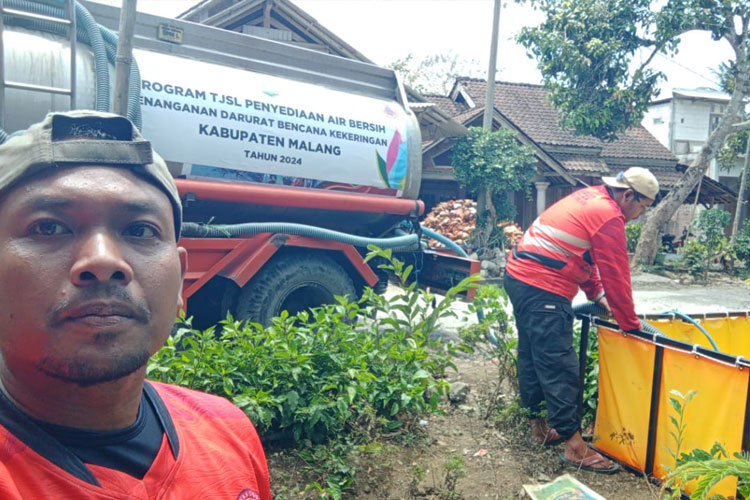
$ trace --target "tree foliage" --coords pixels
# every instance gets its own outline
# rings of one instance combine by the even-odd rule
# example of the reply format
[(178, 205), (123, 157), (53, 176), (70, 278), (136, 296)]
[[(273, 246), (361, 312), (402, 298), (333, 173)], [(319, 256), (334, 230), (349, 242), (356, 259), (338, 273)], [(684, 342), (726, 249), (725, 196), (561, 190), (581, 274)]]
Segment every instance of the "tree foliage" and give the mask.
[(652, 262), (658, 249), (658, 230), (674, 213), (697, 184), (728, 135), (743, 128), (750, 128), (750, 122), (735, 124), (748, 89), (748, 31), (750, 24), (750, 1), (742, 0), (528, 0), (546, 15), (546, 19), (540, 26), (523, 30), (518, 39), (537, 60), (552, 101), (560, 113), (563, 125), (583, 134), (589, 134), (605, 140), (612, 140), (629, 127), (639, 123), (663, 76), (650, 65), (657, 54), (672, 55), (678, 48), (681, 34), (698, 29), (710, 33), (713, 40), (726, 40), (733, 50), (735, 58), (726, 64), (734, 87), (726, 113), (709, 137), (700, 153), (668, 195), (654, 210), (644, 225), (643, 234), (634, 257), (636, 261)]
[(711, 260), (727, 248), (728, 244), (724, 232), (725, 229), (731, 220), (731, 214), (724, 210), (715, 207), (713, 208), (701, 211), (695, 225), (699, 232), (697, 240), (706, 249), (705, 254), (705, 264), (703, 272), (704, 281), (707, 281), (707, 274)]
[(549, 0), (537, 2), (548, 17), (540, 27), (522, 29), (518, 40), (536, 57), (552, 102), (560, 111), (563, 126), (579, 133), (591, 135), (607, 140), (615, 139), (617, 133), (639, 122), (655, 91), (655, 87), (662, 74), (646, 67), (634, 72), (629, 71), (631, 58), (645, 45), (641, 33), (654, 22), (654, 14), (649, 8), (649, 0), (619, 0), (613, 1), (593, 0)]
[[(517, 141), (515, 132), (504, 127), (492, 132), (478, 127), (471, 127), (468, 135), (461, 137), (453, 148), (453, 170), (457, 180), (469, 190), (478, 193), (488, 192), (490, 200), (501, 193), (510, 193), (521, 191), (530, 194), (532, 180), (536, 174), (536, 158), (531, 148)], [(515, 215), (513, 205), (507, 202), (507, 196), (497, 196), (502, 203), (498, 203), (499, 213), (492, 203), (488, 203), (489, 213), (478, 213), (477, 233), (483, 235), (477, 238), (481, 246), (486, 246), (497, 219), (510, 219)]]
[[(627, 128), (640, 122), (664, 75), (649, 65), (657, 53), (672, 55), (677, 51), (679, 34), (696, 29), (710, 31), (715, 41), (734, 28), (729, 22), (735, 12), (748, 7), (747, 2), (704, 0), (670, 0), (660, 9), (655, 9), (653, 0), (532, 0), (548, 17), (541, 26), (522, 29), (518, 39), (537, 59), (553, 104), (560, 110), (564, 127), (610, 141)], [(646, 59), (634, 68), (633, 62), (646, 53)]]
[(749, 135), (747, 130), (729, 135), (718, 153), (717, 158), (720, 168), (724, 170), (732, 170), (740, 159), (744, 156), (747, 145), (748, 135)]
[[(474, 126), (468, 135), (459, 139), (453, 150), (453, 166), (456, 179), (470, 190), (475, 192), (487, 188), (493, 193), (503, 193), (521, 191), (530, 194), (531, 182), (536, 174), (536, 159), (532, 150), (518, 141), (513, 131), (503, 128), (490, 132)], [(502, 212), (497, 214), (499, 218), (511, 218), (515, 214)]]
[(469, 60), (463, 59), (455, 52), (449, 51), (445, 54), (435, 54), (417, 60), (412, 53), (391, 63), (387, 66), (399, 73), (405, 83), (417, 91), (424, 94), (434, 94), (447, 95), (457, 77), (480, 77), (484, 73), (478, 61), (473, 59)]

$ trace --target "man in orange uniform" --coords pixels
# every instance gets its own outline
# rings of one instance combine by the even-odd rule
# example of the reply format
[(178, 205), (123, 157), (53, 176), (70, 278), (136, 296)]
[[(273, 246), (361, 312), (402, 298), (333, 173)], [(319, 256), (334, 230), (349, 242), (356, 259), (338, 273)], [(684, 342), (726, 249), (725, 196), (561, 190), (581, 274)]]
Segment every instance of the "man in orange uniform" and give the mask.
[[(522, 406), (530, 411), (532, 438), (543, 444), (565, 441), (565, 451), (560, 458), (579, 468), (607, 473), (617, 472), (617, 465), (589, 449), (581, 436), (577, 400), (579, 392), (579, 372), (577, 356), (572, 344), (573, 318), (571, 302), (580, 287), (590, 300), (595, 301), (613, 314), (621, 329), (628, 331), (637, 329), (641, 326), (634, 310), (626, 246), (625, 223), (640, 216), (654, 201), (659, 191), (658, 181), (646, 168), (632, 167), (614, 177), (603, 177), (604, 185), (585, 188), (572, 193), (547, 209), (534, 221), (508, 259), (504, 284), (513, 306), (518, 333), (518, 372)], [(547, 420), (540, 416), (542, 401), (546, 402)]]
[(266, 458), (254, 428), (243, 412), (224, 399), (178, 387), (145, 381), (147, 360), (165, 343), (182, 302), (182, 281), (186, 271), (186, 250), (178, 246), (182, 214), (179, 194), (165, 164), (127, 118), (109, 114), (82, 111), (52, 114), (0, 146), (0, 433), (0, 499), (184, 499), (271, 500)]

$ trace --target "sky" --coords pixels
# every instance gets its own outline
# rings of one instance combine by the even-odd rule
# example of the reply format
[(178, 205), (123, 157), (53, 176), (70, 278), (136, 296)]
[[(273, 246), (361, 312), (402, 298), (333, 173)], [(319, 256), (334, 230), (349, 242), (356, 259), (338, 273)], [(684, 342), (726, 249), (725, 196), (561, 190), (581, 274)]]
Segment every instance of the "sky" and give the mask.
[[(411, 53), (416, 60), (432, 55), (443, 54), (451, 51), (467, 61), (474, 60), (485, 75), (488, 67), (493, 15), (493, 0), (291, 0), (295, 4), (361, 53), (379, 65), (386, 65)], [(713, 42), (707, 34), (695, 32), (684, 36), (678, 54), (673, 58), (658, 56), (653, 65), (666, 74), (668, 80), (661, 85), (662, 97), (667, 96), (671, 88), (716, 87), (715, 78), (711, 72), (721, 62), (730, 59), (732, 52), (726, 41)], [(541, 77), (534, 60), (528, 58), (524, 48), (515, 42), (514, 38), (523, 26), (539, 25), (542, 21), (543, 15), (527, 6), (508, 1), (501, 8), (497, 71), (496, 79), (513, 82), (541, 83)], [(176, 17), (197, 2), (189, 0), (139, 0), (137, 10), (166, 17)], [(119, 0), (95, 0), (117, 5)]]

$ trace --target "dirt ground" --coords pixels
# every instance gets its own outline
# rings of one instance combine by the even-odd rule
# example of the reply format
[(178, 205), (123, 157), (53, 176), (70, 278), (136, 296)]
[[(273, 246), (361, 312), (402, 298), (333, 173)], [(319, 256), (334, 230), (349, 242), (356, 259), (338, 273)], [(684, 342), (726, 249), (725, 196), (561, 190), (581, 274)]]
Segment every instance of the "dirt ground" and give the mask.
[[(582, 471), (563, 465), (558, 458), (563, 446), (546, 449), (530, 441), (518, 426), (503, 427), (484, 418), (485, 402), (495, 390), (494, 382), (497, 378), (497, 367), (479, 354), (472, 359), (457, 359), (458, 373), (451, 373), (449, 380), (465, 382), (471, 387), (468, 399), (459, 405), (446, 403), (443, 407), (445, 414), (428, 417), (421, 422), (422, 435), (407, 444), (385, 444), (381, 450), (359, 461), (360, 471), (355, 489), (348, 498), (370, 500), (443, 499), (482, 499), (505, 500), (527, 498), (521, 486), (547, 482), (565, 473), (570, 473), (608, 500), (648, 500), (658, 498), (652, 494), (643, 479), (624, 471), (611, 476)], [(269, 452), (269, 463), (276, 499), (315, 498), (313, 494), (303, 495), (300, 489), (306, 479), (300, 475), (301, 462), (294, 460), (284, 449)], [(454, 490), (455, 496), (439, 496), (439, 490), (445, 487), (445, 462), (453, 456), (463, 457), (467, 476), (457, 479)], [(415, 470), (422, 468), (424, 478), (414, 486)], [(657, 492), (657, 486), (651, 486), (651, 490)]]
[[(646, 500), (658, 498), (658, 486), (648, 485), (644, 479), (626, 471), (610, 476), (575, 470), (560, 463), (561, 446), (546, 449), (531, 442), (520, 425), (501, 425), (484, 418), (486, 403), (496, 390), (497, 368), (486, 353), (478, 352), (456, 360), (458, 371), (449, 373), (449, 381), (467, 383), (471, 388), (467, 400), (459, 404), (443, 403), (444, 415), (431, 416), (418, 423), (416, 436), (408, 443), (394, 443), (384, 440), (379, 450), (352, 457), (352, 463), (357, 465), (358, 473), (354, 490), (344, 497), (367, 500), (384, 499), (516, 499), (527, 498), (521, 485), (547, 482), (565, 473), (571, 474), (608, 500)], [(633, 279), (637, 313), (650, 313), (675, 308), (687, 313), (750, 310), (750, 287), (742, 281), (715, 275), (709, 284), (689, 284), (674, 278), (640, 274)], [(312, 493), (303, 494), (300, 489), (311, 478), (301, 475), (302, 463), (284, 449), (269, 449), (269, 457), (272, 485), (278, 500), (316, 498)], [(453, 456), (463, 457), (467, 476), (457, 479), (452, 493), (438, 493), (445, 485), (445, 463)], [(441, 326), (450, 330), (465, 322), (456, 322)]]

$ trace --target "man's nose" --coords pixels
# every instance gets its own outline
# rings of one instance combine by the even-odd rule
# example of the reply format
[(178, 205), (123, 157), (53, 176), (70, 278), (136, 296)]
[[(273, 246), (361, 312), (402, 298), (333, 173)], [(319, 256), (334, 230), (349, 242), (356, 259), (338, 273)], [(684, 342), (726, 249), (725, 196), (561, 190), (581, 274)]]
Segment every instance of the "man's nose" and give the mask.
[(121, 242), (115, 236), (103, 231), (99, 231), (84, 236), (77, 250), (76, 260), (71, 270), (71, 280), (75, 285), (82, 286), (95, 283), (103, 283), (114, 281), (124, 285), (129, 283), (133, 277), (133, 270), (122, 254)]

